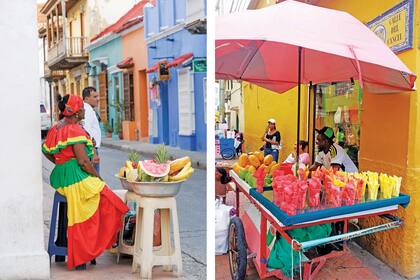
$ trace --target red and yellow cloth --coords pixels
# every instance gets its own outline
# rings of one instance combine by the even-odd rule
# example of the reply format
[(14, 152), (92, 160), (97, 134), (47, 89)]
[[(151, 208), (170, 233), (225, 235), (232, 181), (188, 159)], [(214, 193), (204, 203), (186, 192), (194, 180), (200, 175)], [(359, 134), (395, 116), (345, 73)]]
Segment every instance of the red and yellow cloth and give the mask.
[(42, 147), (43, 152), (54, 155), (56, 161), (56, 165), (50, 176), (50, 182), (52, 187), (58, 192), (67, 198), (68, 210), (68, 228), (67, 232), (68, 244), (68, 259), (67, 266), (70, 268), (86, 263), (100, 255), (105, 249), (110, 248), (112, 244), (116, 241), (116, 234), (121, 227), (122, 223), (122, 217), (128, 210), (128, 208), (119, 197), (115, 195), (103, 181), (83, 171), (78, 164), (72, 148), (76, 144), (85, 144), (87, 153), (90, 158), (93, 154), (93, 144), (87, 133), (83, 129), (80, 125), (69, 123), (62, 121), (53, 127), (48, 134), (45, 142)]

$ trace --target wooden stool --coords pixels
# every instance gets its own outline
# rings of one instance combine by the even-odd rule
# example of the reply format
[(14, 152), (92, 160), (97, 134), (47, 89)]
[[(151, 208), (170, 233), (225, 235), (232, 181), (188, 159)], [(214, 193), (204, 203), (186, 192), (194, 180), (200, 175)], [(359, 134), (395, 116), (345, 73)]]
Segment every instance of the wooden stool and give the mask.
[[(132, 192), (128, 192), (126, 197), (127, 201), (134, 200), (137, 202), (137, 211), (136, 232), (133, 256), (132, 272), (138, 272), (140, 266), (140, 277), (144, 279), (152, 279), (152, 274), (153, 266), (163, 265), (165, 271), (171, 271), (174, 264), (177, 268), (177, 274), (179, 277), (182, 273), (182, 261), (176, 201), (174, 197), (165, 197), (161, 198), (143, 197), (139, 196)], [(153, 251), (153, 240), (154, 214), (156, 209), (160, 209), (161, 217), (162, 243), (160, 250)], [(174, 248), (172, 247), (171, 236), (171, 214), (172, 218), (174, 239)]]

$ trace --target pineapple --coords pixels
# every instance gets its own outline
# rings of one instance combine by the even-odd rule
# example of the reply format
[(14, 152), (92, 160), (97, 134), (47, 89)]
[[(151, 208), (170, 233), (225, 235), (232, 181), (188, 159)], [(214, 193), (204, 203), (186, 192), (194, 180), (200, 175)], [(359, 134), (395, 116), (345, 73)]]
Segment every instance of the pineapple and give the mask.
[(128, 156), (128, 160), (131, 161), (133, 167), (135, 170), (138, 166), (138, 163), (140, 159), (140, 155), (136, 152), (130, 152)]
[(155, 162), (158, 163), (163, 164), (167, 164), (169, 159), (169, 154), (166, 147), (163, 145), (162, 145), (156, 150), (155, 157)]

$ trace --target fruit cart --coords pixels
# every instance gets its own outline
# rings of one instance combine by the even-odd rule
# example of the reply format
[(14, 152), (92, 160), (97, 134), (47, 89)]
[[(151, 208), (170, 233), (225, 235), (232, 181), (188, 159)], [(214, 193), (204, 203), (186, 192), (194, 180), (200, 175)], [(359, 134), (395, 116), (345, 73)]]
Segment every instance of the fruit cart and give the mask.
[[(347, 240), (365, 235), (396, 228), (402, 225), (403, 221), (394, 215), (400, 205), (406, 207), (410, 200), (409, 196), (402, 194), (395, 198), (367, 202), (353, 205), (326, 209), (289, 216), (274, 204), (270, 199), (272, 187), (265, 187), (262, 193), (257, 192), (255, 188), (252, 188), (232, 170), (230, 174), (236, 186), (236, 206), (239, 216), (232, 218), (229, 229), (229, 257), (232, 279), (244, 279), (247, 265), (247, 260), (251, 258), (261, 279), (275, 276), (280, 279), (288, 279), (280, 269), (272, 269), (267, 266), (270, 251), (266, 243), (268, 228), (269, 224), (292, 246), (293, 250), (299, 253), (300, 259), (299, 263), (292, 264), (293, 268), (302, 279), (313, 279), (329, 258), (333, 258), (348, 253)], [(287, 231), (294, 229), (336, 222), (344, 222), (343, 233), (329, 237), (303, 242), (299, 242), (291, 238)], [(348, 224), (350, 219), (362, 218), (380, 215), (386, 222), (380, 225), (355, 231), (348, 232)], [(314, 255), (309, 252), (311, 248), (331, 243), (336, 249), (324, 255)], [(242, 193), (250, 203), (240, 211), (240, 193)]]

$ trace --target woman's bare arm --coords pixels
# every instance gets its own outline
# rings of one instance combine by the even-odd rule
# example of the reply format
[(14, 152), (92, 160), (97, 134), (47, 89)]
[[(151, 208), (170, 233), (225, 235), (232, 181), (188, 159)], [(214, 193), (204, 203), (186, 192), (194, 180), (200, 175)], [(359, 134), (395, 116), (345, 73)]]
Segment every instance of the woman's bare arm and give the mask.
[(92, 163), (87, 155), (86, 151), (85, 144), (76, 144), (74, 145), (73, 146), (73, 151), (76, 157), (78, 163), (81, 168), (85, 171), (93, 176), (98, 177), (100, 178), (92, 164)]

